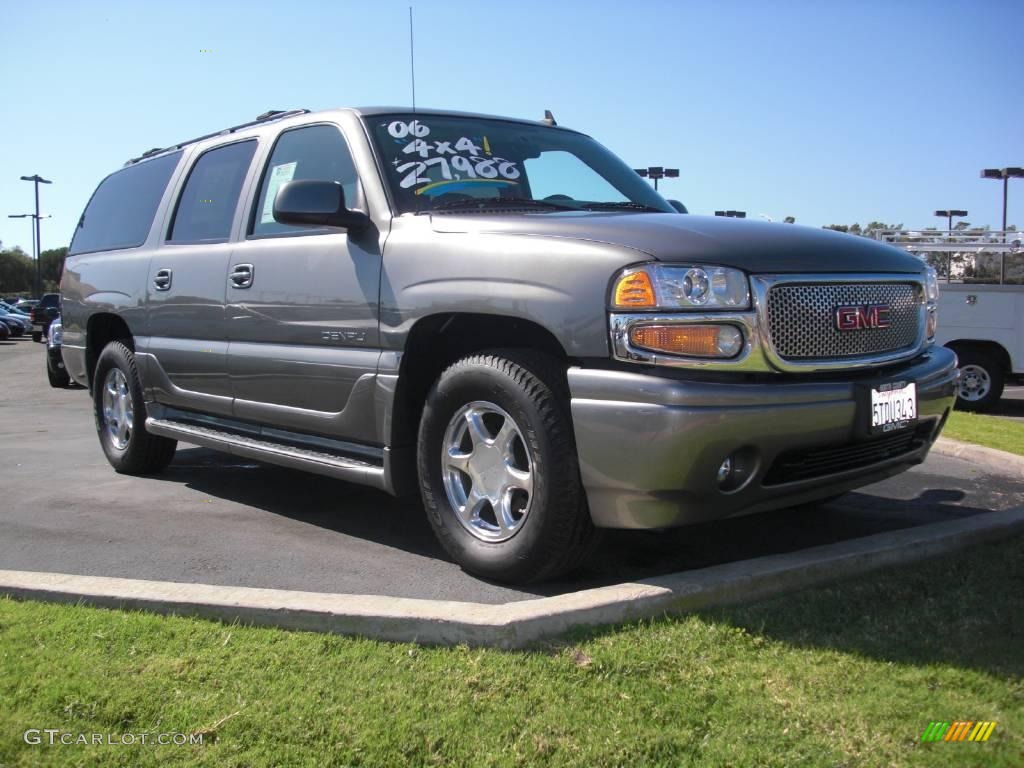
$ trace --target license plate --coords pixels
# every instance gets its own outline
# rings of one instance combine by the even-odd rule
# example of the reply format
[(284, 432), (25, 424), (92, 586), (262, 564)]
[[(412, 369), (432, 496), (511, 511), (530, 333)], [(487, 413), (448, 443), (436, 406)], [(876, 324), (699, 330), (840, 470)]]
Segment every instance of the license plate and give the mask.
[(873, 434), (885, 433), (907, 428), (917, 419), (916, 383), (898, 382), (871, 387), (870, 430)]

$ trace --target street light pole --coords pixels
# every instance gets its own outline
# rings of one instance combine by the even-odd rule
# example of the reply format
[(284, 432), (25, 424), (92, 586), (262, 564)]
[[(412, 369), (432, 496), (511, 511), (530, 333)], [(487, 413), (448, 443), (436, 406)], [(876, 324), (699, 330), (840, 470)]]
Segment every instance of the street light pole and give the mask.
[[(935, 210), (934, 215), (938, 217), (947, 217), (947, 224), (948, 240), (952, 243), (952, 217), (965, 217), (969, 214), (966, 210), (950, 209), (948, 210)], [(952, 259), (953, 255), (950, 251), (947, 258), (947, 282), (951, 282), (952, 264)]]
[(996, 179), (1002, 179), (1003, 185), (1002, 231), (1005, 233), (1007, 228), (1007, 211), (1008, 189), (1008, 180), (1011, 178), (1020, 178), (1024, 177), (1024, 168), (1018, 167), (1008, 167), (999, 169), (983, 169), (981, 172), (981, 178)]
[(662, 178), (678, 178), (679, 174), (679, 169), (671, 168), (666, 168), (658, 166), (653, 166), (646, 168), (634, 169), (641, 177), (653, 179), (654, 183), (654, 187), (657, 192), (658, 189), (658, 181)]
[(950, 209), (948, 210), (935, 210), (934, 215), (938, 217), (947, 217), (948, 222), (947, 230), (952, 234), (952, 218), (955, 217), (960, 218), (968, 216), (968, 211), (955, 209)]
[(51, 184), (52, 182), (43, 178), (37, 174), (30, 176), (20, 176), (21, 180), (30, 181), (34, 182), (35, 192), (35, 249), (36, 253), (35, 276), (35, 292), (36, 296), (41, 298), (42, 294), (40, 261), (41, 263), (41, 247), (40, 224), (39, 201), (39, 184)]
[[(983, 169), (980, 174), (981, 178), (997, 179), (1001, 179), (1003, 183), (1002, 230), (1005, 244), (1006, 241), (1007, 221), (1008, 187), (1008, 180), (1011, 178), (1020, 178), (1024, 177), (1024, 168), (1020, 167), (1006, 167), (999, 169)], [(1005, 253), (1000, 258), (1000, 284), (1005, 283)]]

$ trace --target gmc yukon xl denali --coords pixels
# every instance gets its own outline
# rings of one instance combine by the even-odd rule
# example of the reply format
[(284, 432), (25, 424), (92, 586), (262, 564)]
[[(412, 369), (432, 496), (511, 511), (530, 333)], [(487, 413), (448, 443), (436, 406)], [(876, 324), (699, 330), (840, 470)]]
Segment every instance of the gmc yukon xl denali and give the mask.
[(933, 344), (937, 281), (921, 261), (891, 246), (833, 232), (761, 222), (680, 214), (622, 161), (588, 136), (552, 124), (460, 113), (375, 108), (266, 113), (253, 122), (142, 155), (100, 182), (75, 231), (62, 282), (63, 356), (72, 378), (90, 388), (100, 444), (115, 471), (134, 474), (156, 473), (171, 461), (178, 440), (404, 494), (419, 490), (431, 525), (451, 557), (472, 573), (511, 582), (547, 579), (568, 571), (588, 556), (602, 529), (670, 527), (812, 502), (891, 476), (923, 461), (952, 405), (957, 373), (954, 353)]

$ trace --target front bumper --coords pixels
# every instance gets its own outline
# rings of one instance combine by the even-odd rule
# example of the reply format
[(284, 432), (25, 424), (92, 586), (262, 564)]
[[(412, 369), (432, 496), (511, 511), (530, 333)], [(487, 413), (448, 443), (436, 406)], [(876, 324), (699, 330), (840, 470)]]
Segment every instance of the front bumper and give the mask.
[(47, 348), (48, 365), (54, 370), (64, 370), (65, 367), (63, 359), (61, 346), (50, 346), (48, 343)]
[[(601, 528), (662, 528), (780, 508), (833, 496), (899, 473), (923, 461), (953, 405), (957, 375), (955, 354), (942, 347), (933, 347), (915, 360), (848, 381), (731, 383), (689, 380), (613, 370), (570, 368), (568, 373), (573, 421), (581, 473), (594, 523)], [(914, 428), (891, 436), (869, 439), (860, 428), (867, 415), (856, 393), (864, 382), (914, 381), (917, 385), (918, 419)], [(725, 457), (739, 453), (747, 475), (741, 486), (723, 491), (716, 474)]]

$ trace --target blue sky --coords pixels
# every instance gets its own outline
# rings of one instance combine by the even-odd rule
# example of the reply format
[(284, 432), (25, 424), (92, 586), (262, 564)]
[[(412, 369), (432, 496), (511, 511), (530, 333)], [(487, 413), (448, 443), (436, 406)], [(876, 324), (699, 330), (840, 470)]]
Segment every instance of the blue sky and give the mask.
[[(1023, 3), (1018, 0), (855, 2), (657, 2), (653, 0), (476, 3), (415, 0), (418, 105), (539, 118), (550, 107), (560, 123), (588, 132), (632, 164), (680, 167), (682, 176), (661, 186), (664, 195), (681, 199), (697, 214), (728, 207), (814, 225), (882, 220), (914, 227), (937, 225), (933, 209), (967, 208), (971, 223), (1000, 226), (1001, 184), (978, 178), (980, 168), (1024, 164)], [(55, 182), (42, 190), (43, 248), (67, 245), (81, 210), (99, 179), (142, 151), (242, 122), (270, 108), (410, 103), (407, 0), (296, 2), (36, 3), (6, 1), (0, 9), (4, 53), (0, 66), (5, 109), (0, 145), (0, 241), (30, 250), (29, 220), (7, 219), (7, 214), (32, 211), (32, 187), (17, 177), (39, 173)], [(1010, 222), (1024, 225), (1024, 179), (1010, 185)]]

